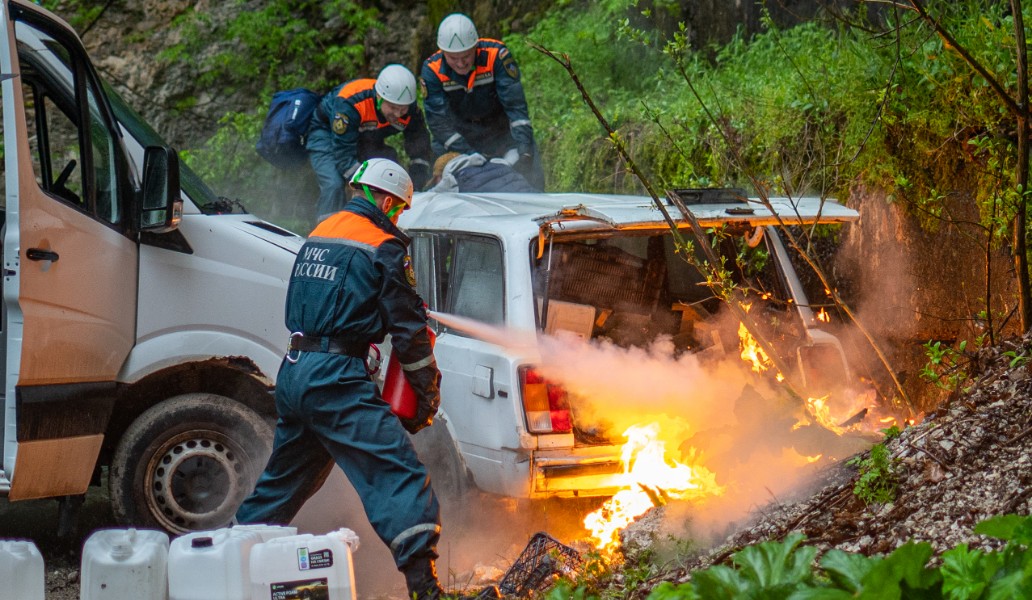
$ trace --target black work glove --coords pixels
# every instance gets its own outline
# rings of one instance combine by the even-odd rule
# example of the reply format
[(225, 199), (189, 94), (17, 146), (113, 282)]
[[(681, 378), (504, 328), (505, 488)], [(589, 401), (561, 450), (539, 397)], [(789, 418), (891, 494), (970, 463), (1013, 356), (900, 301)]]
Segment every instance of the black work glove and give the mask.
[(404, 428), (410, 433), (414, 434), (426, 427), (431, 425), (440, 405), (440, 390), (439, 386), (441, 375), (435, 361), (425, 367), (412, 371), (405, 371), (404, 374), (417, 399), (417, 406), (416, 415), (409, 419), (398, 417)]
[(414, 187), (415, 191), (423, 191), (425, 187), (430, 180), (432, 174), (430, 166), (421, 162), (410, 163), (408, 171)]
[(529, 178), (533, 168), (534, 156), (529, 153), (521, 153), (517, 161), (514, 165), (514, 169), (522, 175)]

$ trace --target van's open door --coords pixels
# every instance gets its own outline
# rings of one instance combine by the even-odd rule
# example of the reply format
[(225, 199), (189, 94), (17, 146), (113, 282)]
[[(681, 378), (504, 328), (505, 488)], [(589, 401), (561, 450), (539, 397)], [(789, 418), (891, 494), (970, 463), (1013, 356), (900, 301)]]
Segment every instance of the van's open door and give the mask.
[(132, 215), (137, 196), (126, 155), (99, 82), (80, 41), (67, 26), (42, 9), (21, 0), (0, 0), (0, 68), (7, 79), (2, 82), (5, 165), (6, 221), (3, 244), (6, 361), (2, 466), (12, 500), (85, 493), (93, 472), (114, 399), (116, 375), (134, 343), (138, 263)]

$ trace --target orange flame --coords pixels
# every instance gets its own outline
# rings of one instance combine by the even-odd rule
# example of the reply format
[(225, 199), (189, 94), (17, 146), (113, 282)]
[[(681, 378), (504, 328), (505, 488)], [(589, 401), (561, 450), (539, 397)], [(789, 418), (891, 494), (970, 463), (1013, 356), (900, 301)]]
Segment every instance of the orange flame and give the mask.
[(592, 543), (602, 552), (611, 553), (619, 544), (618, 532), (624, 528), (655, 505), (665, 504), (666, 499), (696, 500), (713, 495), (723, 495), (724, 488), (716, 484), (714, 474), (699, 464), (690, 465), (666, 459), (665, 442), (658, 440), (660, 429), (658, 423), (630, 426), (623, 434), (628, 441), (623, 445), (621, 461), (625, 469), (619, 483), (623, 488), (599, 509), (585, 517), (584, 525), (590, 533)]
[(826, 312), (824, 308), (821, 308), (819, 312), (817, 313), (816, 318), (818, 320), (826, 323), (830, 323), (830, 315)]
[(751, 365), (752, 372), (761, 373), (769, 369), (774, 364), (747, 329), (744, 323), (740, 323), (738, 333), (740, 339), (741, 353), (741, 358)]
[(845, 429), (839, 426), (831, 414), (831, 410), (827, 402), (828, 396), (818, 398), (808, 398), (806, 401), (811, 413), (822, 426), (839, 435), (844, 433)]

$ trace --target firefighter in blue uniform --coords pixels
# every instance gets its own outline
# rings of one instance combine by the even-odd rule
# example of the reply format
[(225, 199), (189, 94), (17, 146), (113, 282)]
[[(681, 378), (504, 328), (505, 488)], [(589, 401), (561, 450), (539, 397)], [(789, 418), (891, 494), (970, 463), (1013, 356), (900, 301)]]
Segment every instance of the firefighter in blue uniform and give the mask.
[(430, 138), (422, 113), (417, 103), (416, 78), (405, 66), (395, 64), (386, 66), (375, 79), (356, 79), (344, 83), (323, 97), (313, 114), (306, 140), (306, 149), (320, 188), (316, 214), (318, 222), (341, 209), (351, 194), (345, 185), (363, 161), (372, 158), (385, 158), (398, 161), (397, 151), (385, 143), (388, 137), (400, 133), (404, 135), (404, 149), (409, 158), (409, 172), (416, 189), (420, 189), (430, 180), (433, 157)]
[(473, 22), (465, 15), (456, 13), (448, 16), (439, 25), (437, 37), (438, 51), (424, 61), (421, 72), (421, 80), (425, 89), (424, 108), (435, 154), (441, 155), (447, 152), (479, 153), (488, 158), (504, 157), (537, 189), (544, 189), (543, 171), (536, 146), (528, 108), (517, 65), (508, 48), (501, 41), (479, 37)]
[[(404, 573), (410, 593), (420, 598), (437, 598), (442, 592), (435, 572), (436, 547), (440, 533), (440, 510), (426, 471), (405, 431), (414, 433), (430, 425), (439, 405), (439, 373), (427, 331), (427, 313), (417, 292), (407, 250), (409, 240), (396, 226), (397, 217), (411, 202), (413, 187), (408, 174), (395, 162), (385, 159), (372, 159), (363, 163), (350, 182), (357, 192), (345, 207), (318, 225), (301, 248), (293, 268), (286, 300), (286, 324), (291, 332), (287, 354), (279, 370), (275, 394), (278, 417), (271, 457), (253, 492), (237, 510), (237, 523), (287, 524), (322, 485), (336, 461), (356, 489), (373, 529), (390, 549), (399, 570)], [(371, 343), (383, 342), (386, 333), (391, 333), (393, 352), (397, 352), (405, 377), (418, 398), (417, 416), (402, 422), (383, 400), (365, 365)]]

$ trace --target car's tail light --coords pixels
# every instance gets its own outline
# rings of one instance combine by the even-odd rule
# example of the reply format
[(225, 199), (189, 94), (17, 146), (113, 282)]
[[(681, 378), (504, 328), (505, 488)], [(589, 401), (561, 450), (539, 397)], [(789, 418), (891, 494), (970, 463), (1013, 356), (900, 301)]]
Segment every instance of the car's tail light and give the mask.
[(560, 385), (547, 381), (531, 367), (521, 367), (519, 373), (523, 403), (527, 421), (528, 430), (532, 433), (567, 433), (572, 431), (572, 425), (567, 394), (566, 390)]

